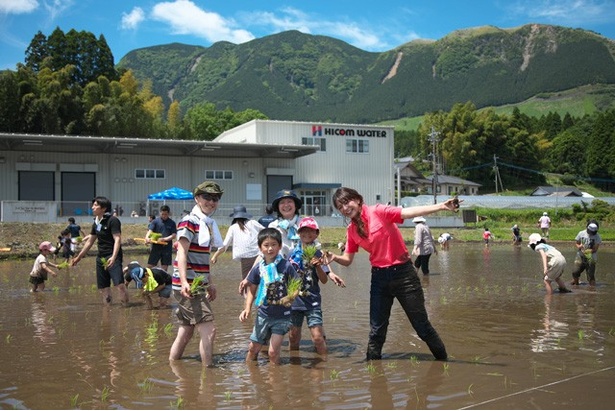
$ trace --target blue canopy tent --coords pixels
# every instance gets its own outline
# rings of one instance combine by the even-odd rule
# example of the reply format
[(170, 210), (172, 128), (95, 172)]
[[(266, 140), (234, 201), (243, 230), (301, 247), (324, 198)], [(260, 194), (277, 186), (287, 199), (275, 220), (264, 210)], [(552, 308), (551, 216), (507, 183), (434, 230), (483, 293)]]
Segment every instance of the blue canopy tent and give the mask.
[[(180, 215), (185, 210), (190, 210), (194, 204), (192, 192), (178, 187), (172, 187), (160, 192), (148, 195), (148, 202), (147, 207), (150, 215), (158, 215), (160, 206), (159, 201), (162, 201), (162, 204), (167, 204), (167, 201), (182, 201), (181, 207), (172, 207), (172, 215)], [(186, 200), (190, 200), (187, 205), (186, 204)], [(174, 213), (173, 208), (177, 208)]]
[(183, 189), (179, 187), (172, 187), (166, 190), (148, 195), (148, 200), (184, 200), (193, 199), (193, 192)]

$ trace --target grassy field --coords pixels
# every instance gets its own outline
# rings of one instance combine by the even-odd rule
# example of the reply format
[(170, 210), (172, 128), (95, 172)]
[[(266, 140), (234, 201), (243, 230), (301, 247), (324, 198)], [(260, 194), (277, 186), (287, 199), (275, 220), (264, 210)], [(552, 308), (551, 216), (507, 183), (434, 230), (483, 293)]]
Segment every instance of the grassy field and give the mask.
[[(615, 86), (611, 85), (597, 84), (595, 85), (588, 85), (564, 91), (549, 93), (542, 93), (541, 95), (533, 97), (523, 102), (495, 107), (489, 107), (483, 108), (480, 110), (492, 109), (499, 115), (511, 115), (515, 107), (522, 113), (537, 118), (555, 111), (563, 118), (567, 112), (574, 117), (581, 117), (592, 114), (598, 110), (604, 110), (609, 107), (613, 107), (613, 99), (612, 97), (615, 93)], [(384, 121), (379, 124), (396, 126), (396, 130), (416, 130), (422, 121), (424, 116), (419, 116), (415, 117), (407, 117), (395, 120)]]

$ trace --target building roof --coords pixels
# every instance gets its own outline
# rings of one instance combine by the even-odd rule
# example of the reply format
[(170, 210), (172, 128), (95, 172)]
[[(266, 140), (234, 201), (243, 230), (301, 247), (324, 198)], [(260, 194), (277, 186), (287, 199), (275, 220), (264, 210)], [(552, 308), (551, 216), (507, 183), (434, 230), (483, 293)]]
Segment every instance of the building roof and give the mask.
[(11, 133), (0, 133), (0, 150), (7, 151), (52, 152), (76, 153), (128, 154), (157, 155), (164, 153), (171, 155), (190, 157), (261, 158), (289, 158), (293, 159), (314, 153), (318, 150), (318, 146), (266, 144), (231, 143), (194, 140), (180, 140), (110, 137), (77, 136), (69, 135), (50, 135)]
[(529, 195), (534, 196), (557, 196), (562, 197), (575, 196), (582, 197), (583, 193), (575, 187), (569, 186), (539, 186)]
[[(445, 175), (440, 175), (440, 173), (437, 177), (438, 184), (450, 184), (468, 186), (472, 186), (479, 187), (483, 185), (477, 183), (457, 177)], [(433, 179), (433, 175), (425, 177), (430, 183)]]

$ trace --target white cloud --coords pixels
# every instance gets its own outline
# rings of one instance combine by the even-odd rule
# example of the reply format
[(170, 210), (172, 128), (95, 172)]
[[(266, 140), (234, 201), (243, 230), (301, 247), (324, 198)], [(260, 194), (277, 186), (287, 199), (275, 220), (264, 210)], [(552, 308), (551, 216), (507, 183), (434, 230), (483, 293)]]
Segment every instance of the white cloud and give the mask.
[(49, 1), (44, 1), (44, 5), (45, 9), (49, 12), (50, 18), (51, 20), (55, 20), (57, 16), (63, 13), (64, 11), (72, 6), (74, 2), (73, 0), (53, 0)]
[(152, 11), (152, 18), (155, 20), (165, 22), (171, 27), (173, 34), (180, 35), (194, 35), (205, 39), (211, 42), (224, 41), (228, 41), (234, 43), (242, 43), (256, 38), (249, 32), (242, 29), (234, 29), (236, 25), (234, 21), (226, 19), (215, 13), (205, 11), (197, 6), (192, 1), (186, 0), (177, 0), (173, 2), (162, 2), (155, 5)]
[(534, 0), (528, 1), (523, 0), (513, 4), (512, 8), (516, 14), (524, 15), (532, 19), (542, 19), (547, 22), (560, 25), (573, 25), (582, 26), (586, 24), (612, 21), (615, 17), (615, 7), (612, 0), (542, 0), (538, 1)]
[(367, 50), (382, 50), (390, 47), (377, 33), (369, 29), (364, 28), (357, 22), (342, 21), (339, 18), (333, 21), (325, 20), (320, 17), (313, 16), (296, 9), (288, 7), (281, 10), (281, 14), (277, 15), (271, 12), (256, 12), (245, 15), (245, 24), (250, 25), (268, 27), (273, 33), (291, 30), (297, 30), (307, 34), (311, 34), (315, 33), (340, 39), (356, 47)]
[(130, 13), (122, 13), (121, 25), (121, 29), (132, 30), (136, 29), (141, 22), (145, 20), (145, 14), (142, 8), (138, 7), (134, 7)]
[(7, 14), (20, 14), (29, 13), (33, 11), (38, 8), (39, 4), (37, 0), (0, 0), (0, 13)]

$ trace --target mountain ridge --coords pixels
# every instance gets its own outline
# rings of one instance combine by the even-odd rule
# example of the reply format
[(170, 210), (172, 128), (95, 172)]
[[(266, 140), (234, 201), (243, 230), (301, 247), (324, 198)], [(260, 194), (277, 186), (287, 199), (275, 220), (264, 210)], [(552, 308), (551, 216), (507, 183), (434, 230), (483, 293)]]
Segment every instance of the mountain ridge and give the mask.
[(234, 110), (257, 109), (272, 119), (285, 120), (371, 123), (419, 115), (431, 111), (448, 109), (458, 102), (472, 101), (477, 107), (496, 106), (520, 102), (540, 93), (561, 91), (589, 84), (615, 84), (615, 42), (591, 31), (549, 25), (529, 24), (515, 28), (504, 29), (488, 26), (457, 30), (439, 40), (415, 40), (381, 53), (364, 51), (335, 38), (292, 31), (283, 32), (237, 45), (227, 42), (219, 42), (207, 47), (173, 43), (137, 49), (126, 54), (116, 66), (122, 69), (131, 69), (139, 80), (151, 80), (154, 93), (164, 96), (167, 107), (176, 98), (184, 111), (199, 103), (212, 102), (220, 109), (229, 107)]

